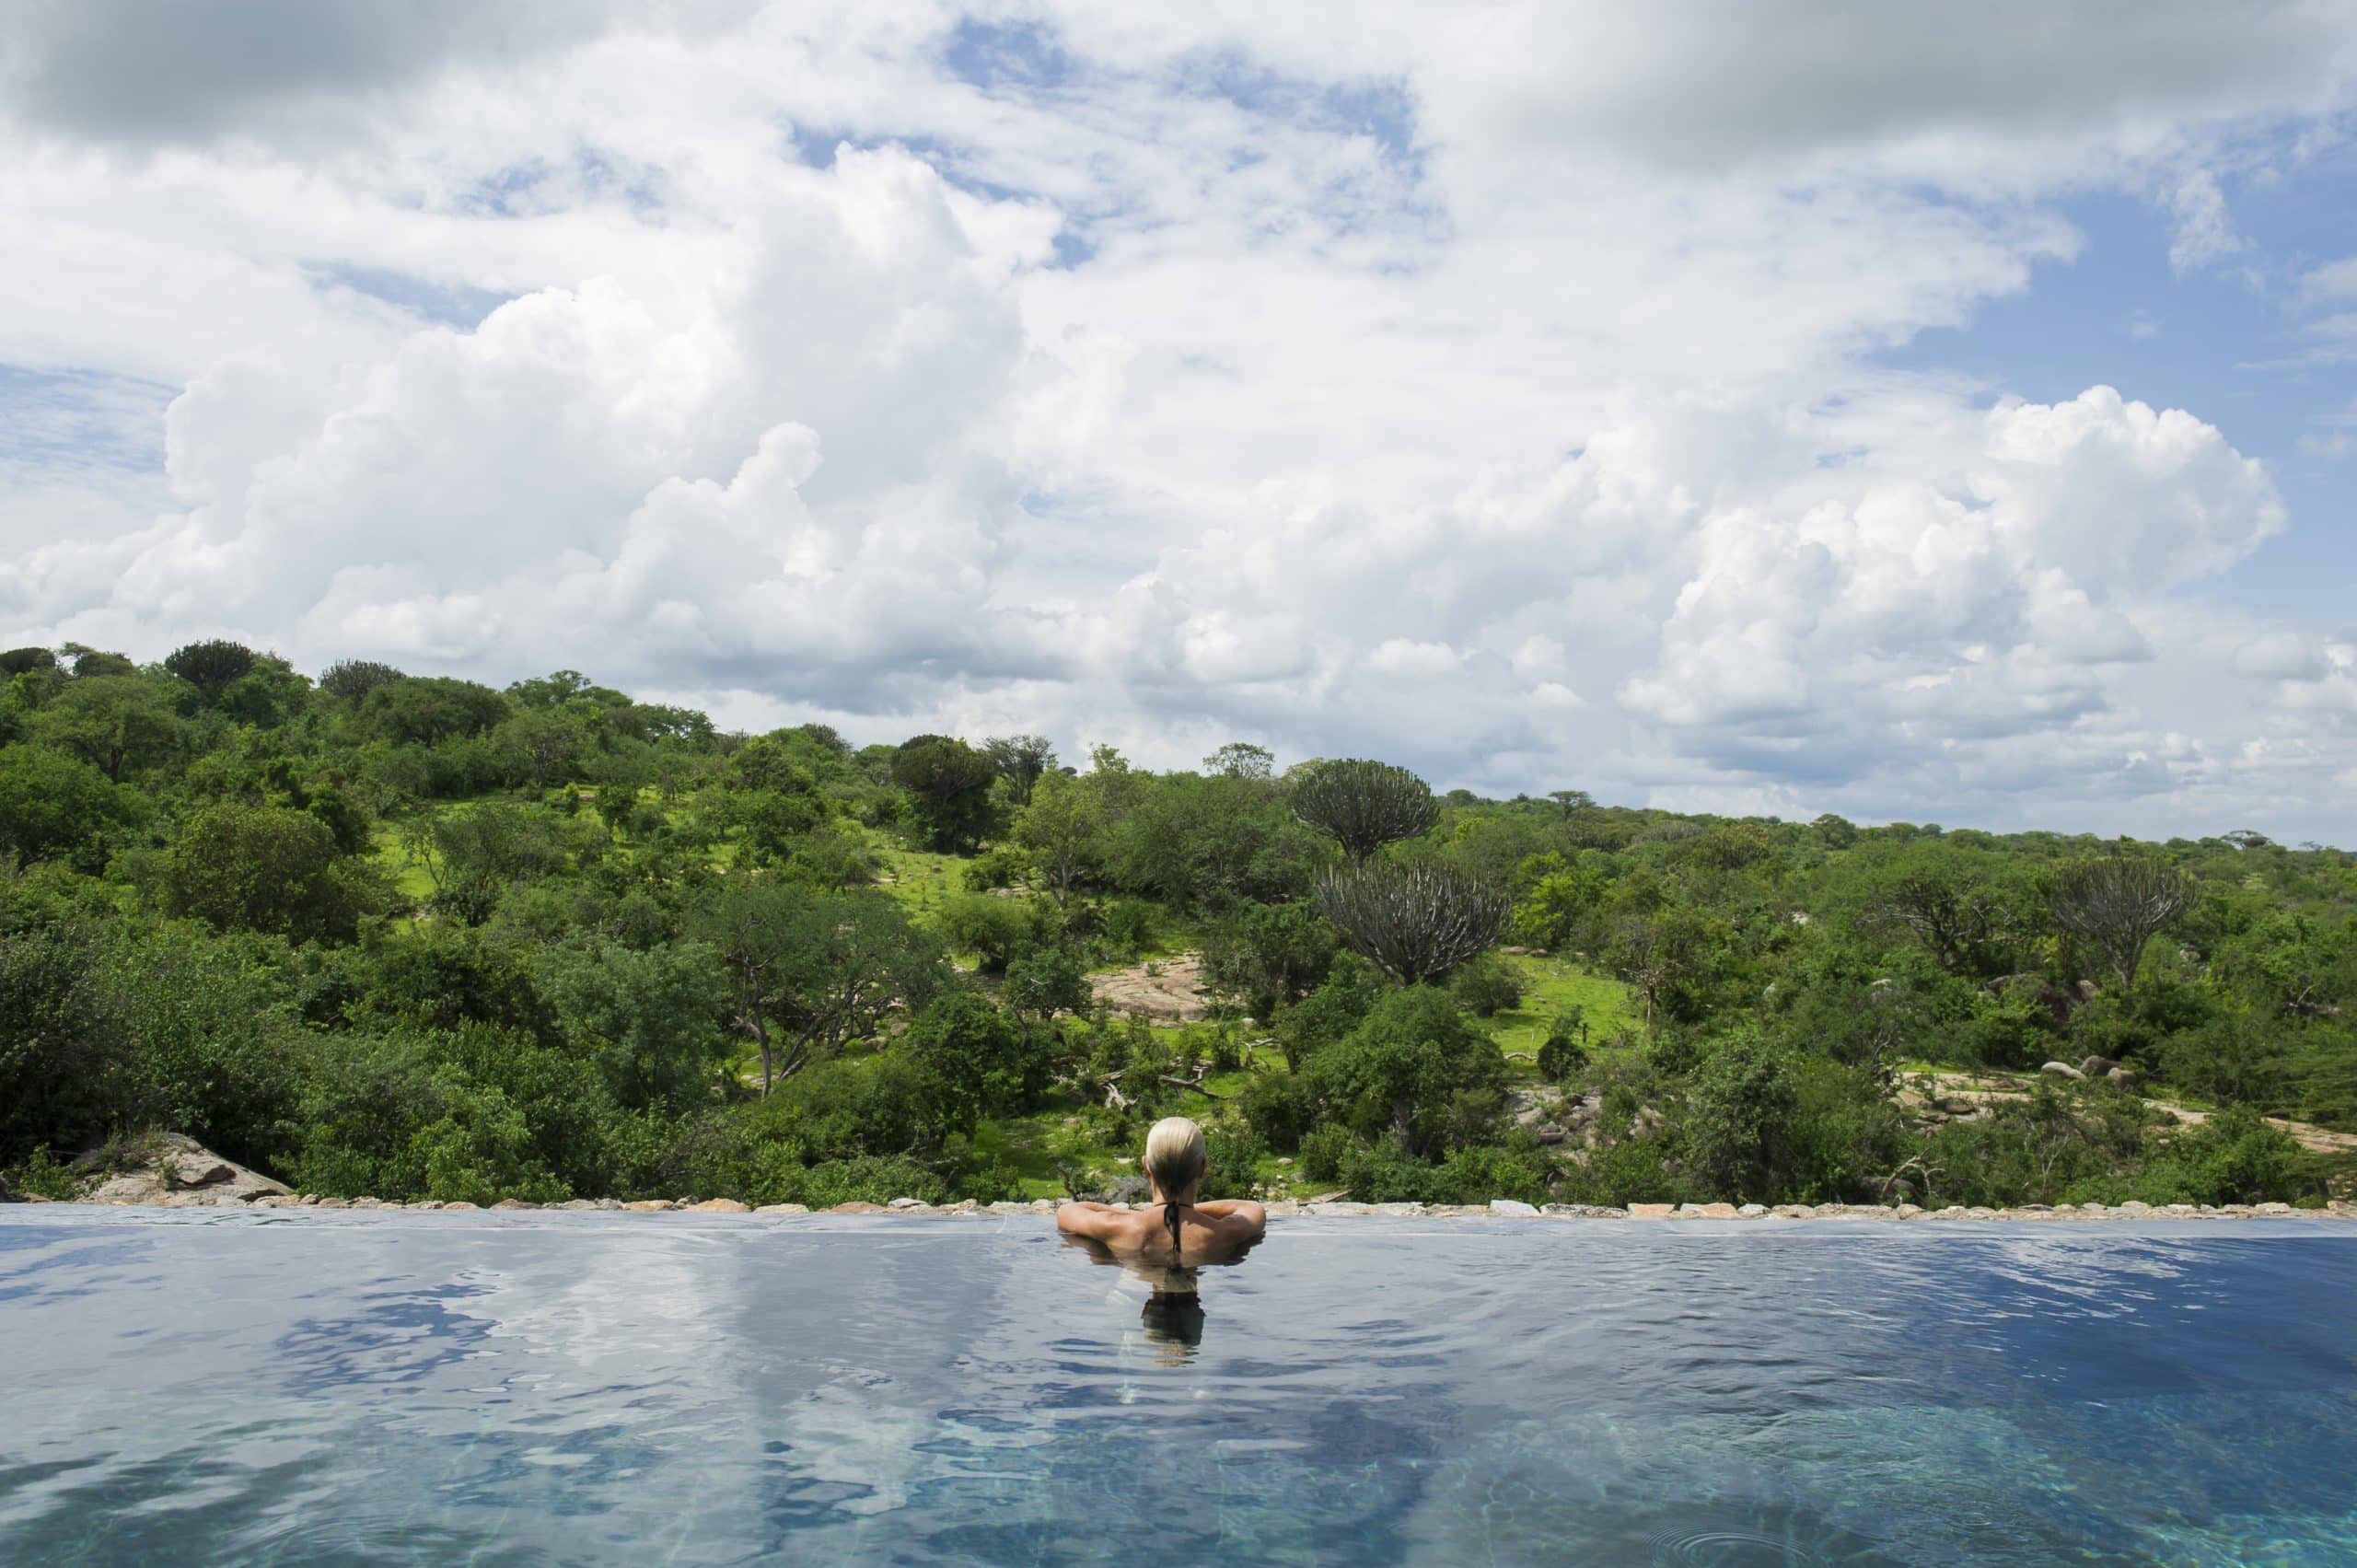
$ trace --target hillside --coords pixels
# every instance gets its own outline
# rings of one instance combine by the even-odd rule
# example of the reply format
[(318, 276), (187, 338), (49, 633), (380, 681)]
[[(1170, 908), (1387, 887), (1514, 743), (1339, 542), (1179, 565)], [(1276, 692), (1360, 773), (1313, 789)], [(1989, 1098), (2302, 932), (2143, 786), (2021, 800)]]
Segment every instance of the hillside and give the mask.
[(1029, 1197), (1113, 1190), (1154, 1116), (1190, 1114), (1211, 1129), (1219, 1190), (1461, 1201), (2316, 1202), (2357, 1162), (2357, 866), (2345, 853), (2237, 833), (2158, 844), (1887, 825), (1721, 819), (1598, 805), (1576, 791), (1504, 801), (1446, 795), (1379, 763), (1275, 764), (1259, 747), (1228, 746), (1197, 771), (1152, 773), (1103, 749), (1071, 769), (1033, 736), (855, 747), (819, 725), (749, 738), (563, 672), (501, 689), (348, 661), (311, 679), (267, 654), (208, 643), (150, 668), (82, 647), (0, 654), (0, 1179), (20, 1191), (70, 1193), (73, 1157), (169, 1131), (308, 1191), (392, 1199), (727, 1196), (751, 1202)]

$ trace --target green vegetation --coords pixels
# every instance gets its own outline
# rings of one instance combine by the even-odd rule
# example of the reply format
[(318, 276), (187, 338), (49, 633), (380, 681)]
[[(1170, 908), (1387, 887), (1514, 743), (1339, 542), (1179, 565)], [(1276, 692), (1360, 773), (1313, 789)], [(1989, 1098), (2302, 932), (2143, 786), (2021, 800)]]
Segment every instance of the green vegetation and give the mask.
[[(1376, 761), (1314, 761), (1281, 774), (1261, 748), (1230, 744), (1195, 771), (1150, 773), (1107, 748), (1068, 769), (1036, 735), (857, 748), (818, 724), (746, 737), (563, 671), (501, 689), (345, 660), (313, 682), (273, 655), (214, 640), (146, 668), (87, 647), (0, 654), (0, 1171), (17, 1191), (70, 1193), (73, 1156), (169, 1129), (313, 1191), (397, 1199), (730, 1196), (759, 1203), (1102, 1191), (1128, 1173), (1147, 1122), (1177, 1110), (1206, 1121), (1223, 1192), (1346, 1189), (1367, 1200), (2314, 1201), (2345, 1175), (2265, 1117), (2357, 1131), (2357, 864), (2338, 850), (2282, 848), (2250, 832), (2164, 844), (1692, 817), (1598, 806), (1582, 791), (1486, 802)], [(1197, 962), (1207, 993), (1181, 1024), (1114, 1005)], [(2196, 1126), (2154, 1101), (2210, 1109)]]

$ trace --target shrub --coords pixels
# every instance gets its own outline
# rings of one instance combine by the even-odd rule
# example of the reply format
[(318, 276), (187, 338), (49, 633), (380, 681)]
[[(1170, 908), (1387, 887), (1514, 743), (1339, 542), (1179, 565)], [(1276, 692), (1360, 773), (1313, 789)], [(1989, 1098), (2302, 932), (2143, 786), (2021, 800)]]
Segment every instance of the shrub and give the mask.
[(951, 947), (977, 953), (981, 969), (991, 973), (1002, 972), (1014, 954), (1032, 938), (1032, 922), (1021, 900), (981, 894), (970, 894), (949, 900), (935, 915), (935, 927)]
[(1588, 1064), (1588, 1054), (1580, 1040), (1585, 1028), (1579, 1008), (1573, 1008), (1557, 1016), (1537, 1055), (1536, 1068), (1541, 1079), (1560, 1085), (1570, 1083), (1585, 1073)]
[(1208, 1167), (1200, 1196), (1208, 1200), (1252, 1197), (1257, 1191), (1259, 1164), (1268, 1156), (1268, 1148), (1251, 1126), (1230, 1121), (1219, 1121), (1206, 1130)]
[(1482, 1019), (1519, 1006), (1524, 993), (1520, 979), (1505, 963), (1492, 957), (1485, 957), (1462, 966), (1450, 975), (1447, 987), (1459, 1005)]
[(987, 997), (972, 992), (956, 992), (936, 998), (908, 1029), (896, 1050), (936, 1074), (982, 1114), (1011, 1114), (1028, 1109), (1043, 1095), (1051, 1075), (1047, 1035), (1020, 1029)]
[(1330, 1123), (1316, 1127), (1300, 1138), (1298, 1162), (1302, 1174), (1314, 1181), (1324, 1182), (1341, 1179), (1347, 1165), (1359, 1156), (1358, 1142), (1347, 1128)]
[(1269, 1146), (1280, 1151), (1295, 1151), (1311, 1125), (1316, 1105), (1306, 1084), (1295, 1074), (1260, 1072), (1253, 1076), (1240, 1094), (1240, 1109), (1248, 1123)]
[(1464, 1096), (1487, 1097), (1492, 1107), (1506, 1073), (1494, 1042), (1468, 1024), (1444, 992), (1431, 987), (1415, 987), (1385, 996), (1346, 1039), (1316, 1053), (1304, 1072), (1324, 1119), (1343, 1123), (1364, 1139), (1389, 1139), (1402, 1154), (1430, 1158), (1467, 1133)]

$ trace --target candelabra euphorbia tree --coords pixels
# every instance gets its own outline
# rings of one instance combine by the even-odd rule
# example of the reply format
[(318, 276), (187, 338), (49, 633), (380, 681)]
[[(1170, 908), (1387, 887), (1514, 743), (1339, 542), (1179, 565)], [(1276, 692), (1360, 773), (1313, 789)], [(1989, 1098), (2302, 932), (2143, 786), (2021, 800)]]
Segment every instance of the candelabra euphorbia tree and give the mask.
[(1353, 864), (1364, 863), (1383, 846), (1424, 833), (1438, 820), (1439, 807), (1425, 782), (1407, 769), (1373, 761), (1343, 760), (1309, 763), (1295, 777), (1291, 792), (1292, 808), (1301, 820), (1334, 837)]

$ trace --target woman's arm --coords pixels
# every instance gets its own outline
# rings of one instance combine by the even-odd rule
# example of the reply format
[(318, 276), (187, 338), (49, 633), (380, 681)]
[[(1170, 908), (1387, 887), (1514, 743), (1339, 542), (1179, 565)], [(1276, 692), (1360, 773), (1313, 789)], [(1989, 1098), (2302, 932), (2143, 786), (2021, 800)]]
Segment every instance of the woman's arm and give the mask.
[(1256, 1235), (1265, 1230), (1266, 1210), (1260, 1202), (1249, 1200), (1216, 1200), (1194, 1205), (1199, 1212), (1215, 1218), (1237, 1222), (1239, 1228), (1248, 1226)]
[(1105, 1203), (1087, 1201), (1073, 1201), (1062, 1204), (1055, 1213), (1059, 1229), (1067, 1233), (1101, 1239), (1117, 1228), (1116, 1211)]

